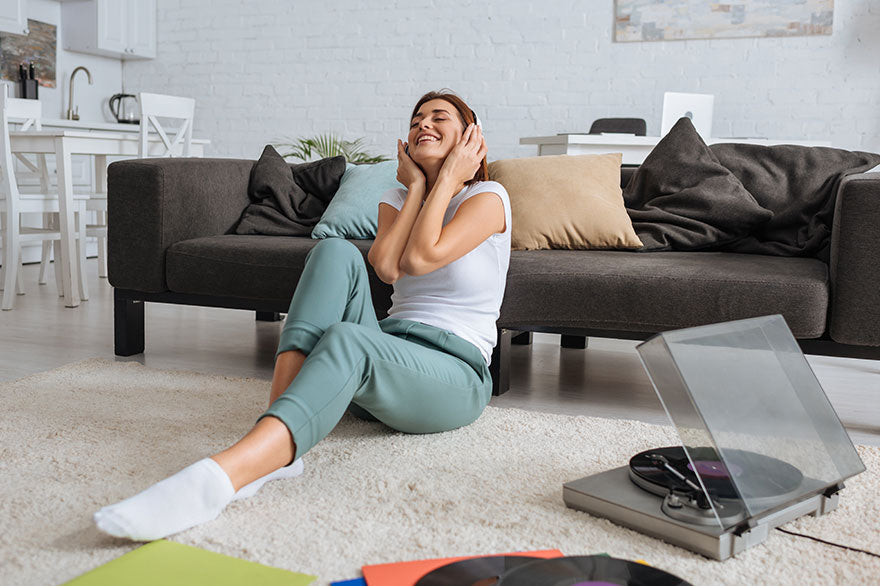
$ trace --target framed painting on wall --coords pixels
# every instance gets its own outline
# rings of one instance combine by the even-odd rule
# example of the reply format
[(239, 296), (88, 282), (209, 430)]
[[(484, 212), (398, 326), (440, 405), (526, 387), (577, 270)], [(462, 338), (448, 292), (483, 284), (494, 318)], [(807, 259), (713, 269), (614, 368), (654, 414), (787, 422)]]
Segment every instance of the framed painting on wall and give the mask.
[(615, 41), (620, 42), (751, 37), (777, 37), (811, 35), (828, 35), (832, 34), (833, 0), (806, 0), (790, 1), (768, 0), (743, 0), (723, 2), (709, 2), (694, 0), (615, 0)]
[(56, 86), (56, 66), (57, 26), (28, 19), (29, 35), (19, 35), (8, 33), (0, 33), (0, 73), (4, 80), (19, 81), (19, 65), (24, 64), (26, 69), (28, 64), (33, 63), (35, 70), (35, 77), (41, 86), (53, 88)]

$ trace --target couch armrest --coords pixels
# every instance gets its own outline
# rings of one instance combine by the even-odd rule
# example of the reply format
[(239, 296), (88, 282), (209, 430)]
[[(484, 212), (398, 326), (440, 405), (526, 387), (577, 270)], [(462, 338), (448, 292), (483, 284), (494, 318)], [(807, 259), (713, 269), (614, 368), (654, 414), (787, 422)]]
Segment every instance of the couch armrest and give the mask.
[(228, 233), (236, 224), (249, 201), (247, 190), (253, 161), (236, 159), (166, 158), (130, 160), (115, 162), (108, 167), (108, 278), (113, 287), (148, 292), (168, 291), (165, 276), (165, 252), (173, 243), (189, 239)]
[(839, 189), (835, 210), (832, 233), (830, 264), (832, 298), (830, 311), (829, 330), (832, 339), (841, 343), (859, 345), (880, 346), (880, 173), (861, 173), (844, 178)]

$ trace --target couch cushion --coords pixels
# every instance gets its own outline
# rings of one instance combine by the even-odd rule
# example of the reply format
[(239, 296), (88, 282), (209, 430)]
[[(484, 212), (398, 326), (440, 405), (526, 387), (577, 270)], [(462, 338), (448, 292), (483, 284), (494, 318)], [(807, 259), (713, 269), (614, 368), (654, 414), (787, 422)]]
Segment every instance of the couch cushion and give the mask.
[(782, 314), (797, 338), (820, 337), (825, 329), (829, 292), (827, 264), (815, 259), (790, 258), (715, 252), (661, 252), (642, 254), (619, 251), (545, 251), (512, 251), (506, 291), (499, 322), (502, 327), (534, 326), (641, 332), (652, 332), (778, 313)]
[[(305, 237), (287, 237), (252, 235), (223, 235), (182, 241), (171, 246), (166, 253), (166, 279), (172, 292), (253, 299), (277, 300), (283, 308), (289, 303), (304, 266), (307, 253), (320, 241)], [(384, 317), (390, 305), (391, 286), (380, 282), (367, 263), (375, 307), (379, 317)], [(372, 240), (351, 240), (366, 257)]]
[[(824, 333), (829, 294), (827, 265), (818, 260), (715, 252), (660, 252), (643, 254), (619, 251), (543, 250), (512, 252), (506, 290), (499, 323), (502, 327), (567, 328), (652, 332), (770, 314), (781, 313), (797, 338), (817, 337)], [(302, 237), (275, 237), (252, 235), (226, 235), (182, 241), (169, 248), (166, 259), (168, 285), (173, 292), (221, 296), (277, 300), (282, 310), (289, 302), (304, 266), (306, 254), (319, 240)], [(391, 286), (380, 282), (367, 264), (377, 316), (384, 317), (390, 307)], [(372, 240), (351, 240), (366, 257)]]

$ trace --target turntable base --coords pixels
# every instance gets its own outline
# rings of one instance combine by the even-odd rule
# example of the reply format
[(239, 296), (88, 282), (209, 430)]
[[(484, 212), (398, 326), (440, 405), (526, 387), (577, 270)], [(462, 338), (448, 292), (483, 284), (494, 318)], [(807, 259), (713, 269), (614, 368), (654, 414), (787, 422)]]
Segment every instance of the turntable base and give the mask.
[(568, 507), (584, 511), (598, 517), (606, 518), (618, 524), (717, 560), (724, 560), (764, 541), (771, 529), (807, 514), (822, 515), (836, 508), (839, 495), (835, 493), (830, 497), (818, 494), (757, 519), (753, 527), (739, 533), (735, 526), (723, 531), (720, 527), (686, 523), (672, 518), (661, 511), (661, 498), (638, 487), (630, 479), (628, 465), (566, 483), (563, 488), (563, 498)]

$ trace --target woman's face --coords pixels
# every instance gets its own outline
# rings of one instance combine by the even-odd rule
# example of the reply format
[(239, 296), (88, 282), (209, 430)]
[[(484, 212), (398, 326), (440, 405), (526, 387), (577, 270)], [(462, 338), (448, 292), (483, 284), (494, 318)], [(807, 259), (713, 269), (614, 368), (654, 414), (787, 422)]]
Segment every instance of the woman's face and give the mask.
[(423, 163), (433, 160), (444, 160), (461, 137), (464, 130), (464, 126), (455, 107), (444, 99), (435, 99), (423, 103), (411, 121), (407, 140), (410, 157), (418, 163)]

